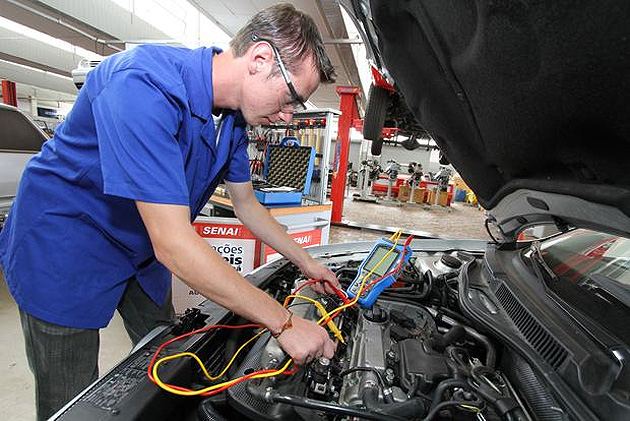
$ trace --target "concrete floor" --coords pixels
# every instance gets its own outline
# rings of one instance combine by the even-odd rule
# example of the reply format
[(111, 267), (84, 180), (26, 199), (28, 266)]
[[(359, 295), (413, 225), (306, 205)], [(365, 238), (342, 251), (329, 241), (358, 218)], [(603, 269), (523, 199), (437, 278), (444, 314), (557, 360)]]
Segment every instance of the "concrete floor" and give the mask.
[[(483, 225), (485, 216), (482, 210), (461, 204), (455, 204), (450, 208), (431, 207), (427, 208), (416, 205), (406, 205), (402, 208), (347, 200), (344, 209), (344, 218), (355, 222), (372, 224), (423, 231), (443, 237), (472, 238), (488, 238)], [(7, 290), (5, 280), (0, 278), (0, 327), (5, 339), (0, 342), (0, 376), (3, 380), (0, 384), (0, 413), (3, 419), (19, 421), (35, 419), (33, 378), (29, 370), (24, 351), (24, 344), (17, 307)], [(109, 326), (101, 331), (100, 373), (105, 373), (128, 354), (132, 346), (124, 329), (121, 318), (116, 314)], [(375, 232), (336, 227), (331, 227), (330, 243), (373, 240), (384, 236)]]
[[(343, 219), (359, 223), (365, 223), (390, 227), (398, 229), (421, 231), (425, 233), (444, 238), (457, 238), (490, 239), (484, 227), (485, 215), (484, 211), (474, 206), (466, 205), (462, 203), (453, 203), (451, 207), (428, 206), (413, 204), (406, 204), (402, 207), (355, 201), (346, 198), (343, 211)], [(348, 242), (362, 240), (370, 240), (379, 238), (384, 235), (375, 232), (344, 228), (331, 227), (330, 243)]]
[[(0, 269), (0, 329), (6, 338), (0, 342), (0, 376), (3, 380), (0, 384), (0, 414), (4, 414), (0, 418), (13, 421), (28, 421), (35, 420), (34, 393), (34, 383), (24, 351), (24, 341), (17, 306), (9, 293), (3, 276)], [(120, 317), (117, 313), (107, 328), (101, 330), (100, 336), (101, 344), (99, 359), (99, 367), (100, 373), (105, 373), (126, 356), (131, 349), (131, 343), (124, 328)]]

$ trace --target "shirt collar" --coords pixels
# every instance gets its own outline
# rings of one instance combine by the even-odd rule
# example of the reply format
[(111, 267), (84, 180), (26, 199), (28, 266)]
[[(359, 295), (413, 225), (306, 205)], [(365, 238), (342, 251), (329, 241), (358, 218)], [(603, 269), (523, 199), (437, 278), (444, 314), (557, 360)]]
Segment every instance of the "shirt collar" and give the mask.
[(208, 48), (202, 47), (191, 51), (189, 58), (184, 62), (182, 76), (189, 100), (190, 109), (193, 114), (207, 121), (212, 118), (213, 87), (212, 84), (212, 61), (214, 54), (218, 54), (222, 52), (221, 48), (213, 47)]

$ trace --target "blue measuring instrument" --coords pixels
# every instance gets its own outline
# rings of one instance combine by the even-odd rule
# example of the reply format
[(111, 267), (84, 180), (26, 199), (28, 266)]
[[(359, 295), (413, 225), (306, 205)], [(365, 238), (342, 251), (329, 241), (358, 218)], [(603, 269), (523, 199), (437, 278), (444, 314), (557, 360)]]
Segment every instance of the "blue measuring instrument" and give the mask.
[(401, 266), (407, 264), (413, 253), (411, 247), (400, 244), (394, 247), (394, 242), (384, 239), (380, 239), (374, 246), (367, 257), (361, 264), (358, 270), (357, 276), (348, 288), (346, 292), (350, 298), (355, 298), (365, 277), (364, 287), (358, 300), (359, 305), (367, 308), (371, 307), (383, 290), (395, 282), (395, 278), (396, 274), (391, 274), (385, 277), (373, 285), (370, 284), (375, 280), (387, 274), (396, 268), (402, 259)]

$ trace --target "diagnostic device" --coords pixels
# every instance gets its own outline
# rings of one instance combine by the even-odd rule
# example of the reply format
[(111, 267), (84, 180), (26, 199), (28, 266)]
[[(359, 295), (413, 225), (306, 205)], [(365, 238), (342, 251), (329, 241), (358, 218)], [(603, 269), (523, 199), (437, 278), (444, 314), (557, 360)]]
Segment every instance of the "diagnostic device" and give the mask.
[(355, 298), (363, 281), (363, 289), (357, 302), (363, 307), (368, 308), (372, 306), (382, 291), (396, 281), (396, 274), (390, 274), (400, 263), (401, 267), (407, 263), (413, 254), (411, 247), (400, 244), (394, 246), (395, 243), (385, 239), (381, 239), (374, 246), (365, 260), (361, 263), (356, 277), (348, 288), (346, 292), (350, 298)]

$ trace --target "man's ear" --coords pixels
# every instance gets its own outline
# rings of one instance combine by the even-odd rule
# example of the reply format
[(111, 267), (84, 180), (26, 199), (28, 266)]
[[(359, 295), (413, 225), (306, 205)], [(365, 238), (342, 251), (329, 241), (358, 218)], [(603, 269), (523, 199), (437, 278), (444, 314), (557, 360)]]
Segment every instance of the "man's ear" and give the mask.
[(264, 42), (257, 42), (251, 46), (247, 53), (248, 57), (248, 69), (251, 75), (262, 71), (267, 67), (273, 64), (274, 59), (274, 55), (273, 51), (271, 47), (268, 43)]

